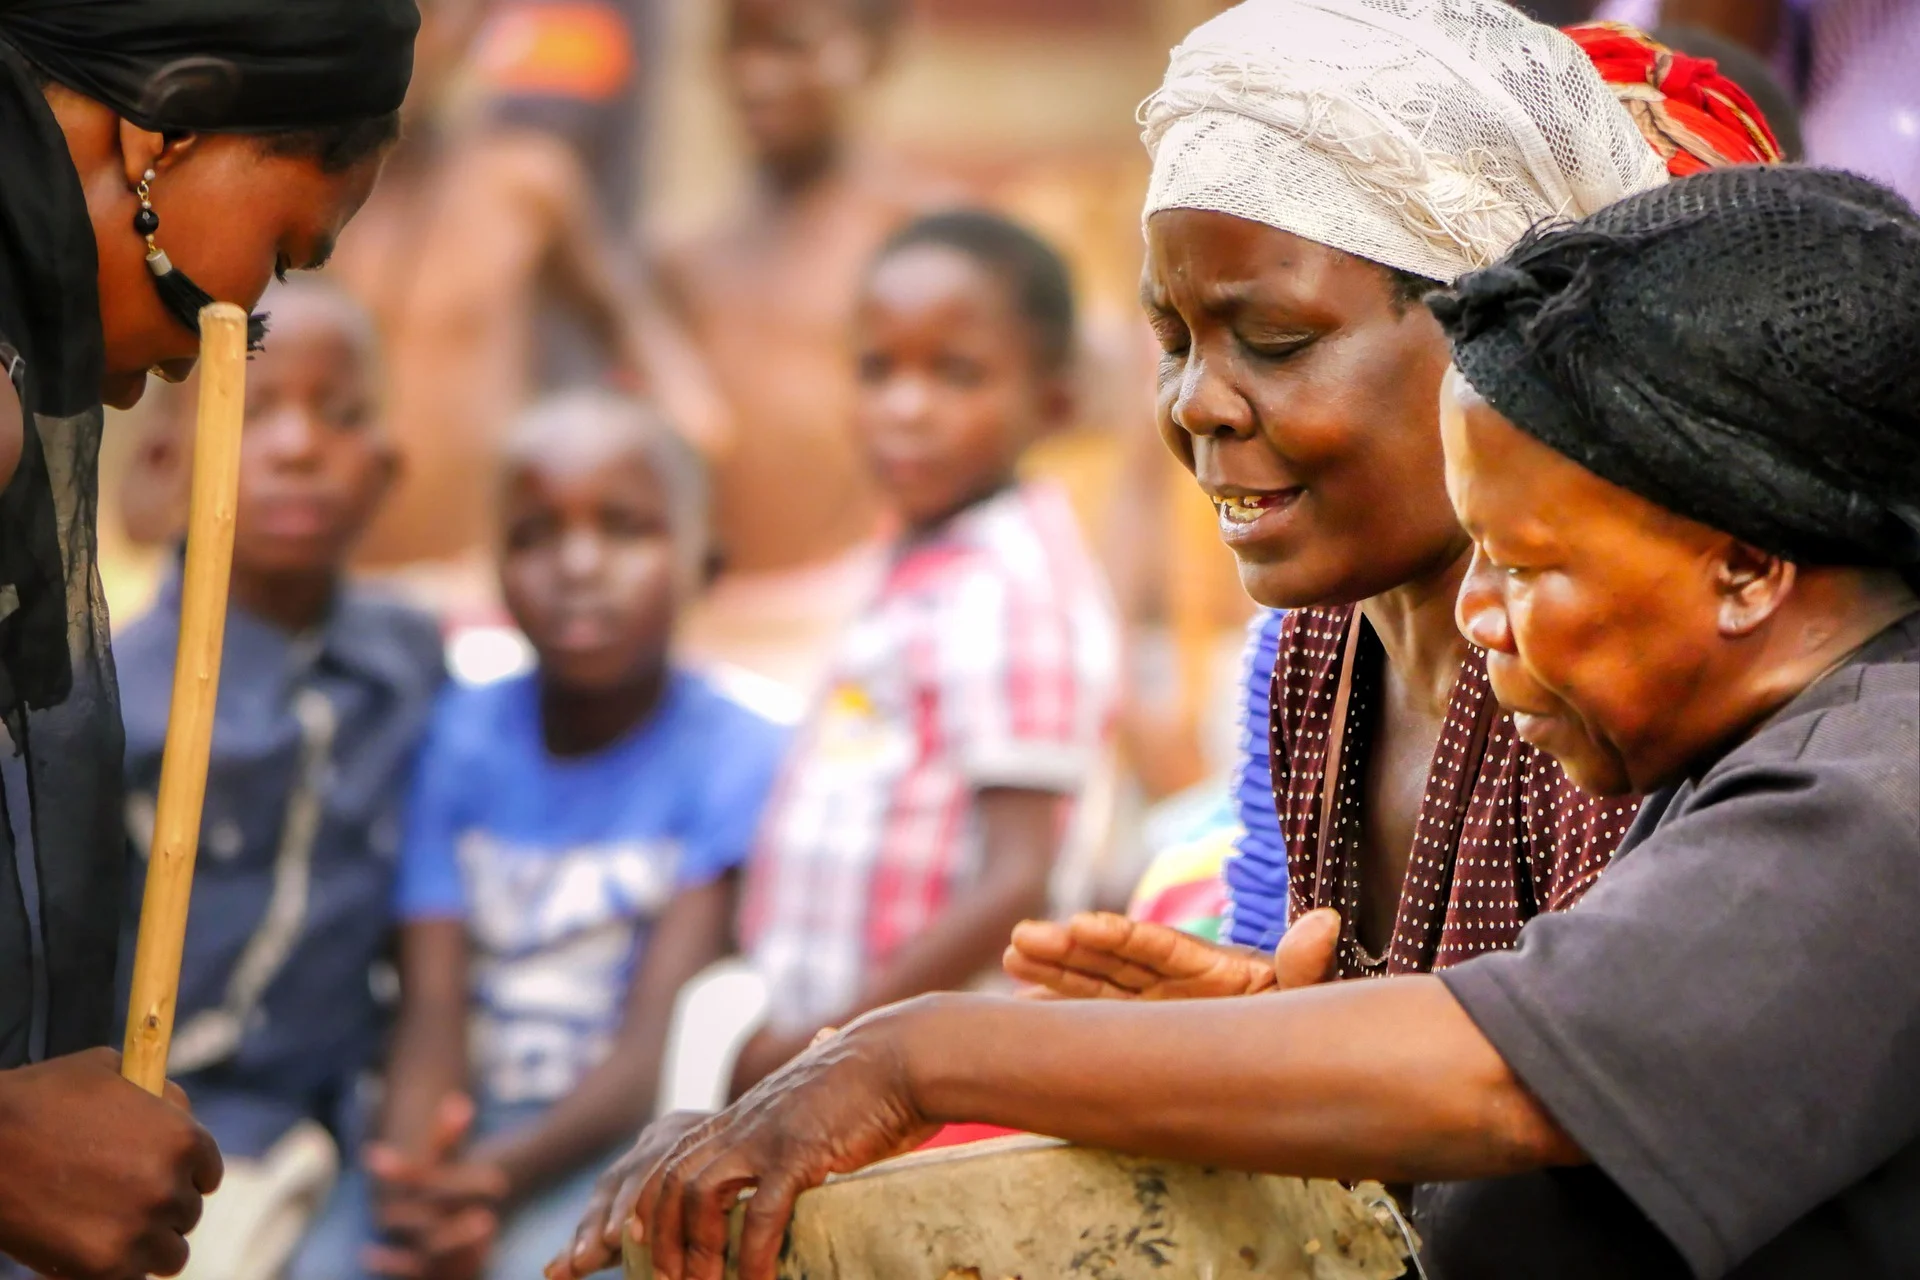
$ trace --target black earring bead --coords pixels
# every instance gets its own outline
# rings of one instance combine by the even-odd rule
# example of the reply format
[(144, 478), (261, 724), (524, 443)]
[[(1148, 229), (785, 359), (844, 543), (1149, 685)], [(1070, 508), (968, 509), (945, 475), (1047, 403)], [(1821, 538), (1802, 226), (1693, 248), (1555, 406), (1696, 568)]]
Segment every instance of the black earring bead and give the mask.
[(159, 228), (159, 219), (156, 213), (149, 207), (144, 206), (135, 213), (133, 224), (137, 233), (143, 236), (151, 235)]

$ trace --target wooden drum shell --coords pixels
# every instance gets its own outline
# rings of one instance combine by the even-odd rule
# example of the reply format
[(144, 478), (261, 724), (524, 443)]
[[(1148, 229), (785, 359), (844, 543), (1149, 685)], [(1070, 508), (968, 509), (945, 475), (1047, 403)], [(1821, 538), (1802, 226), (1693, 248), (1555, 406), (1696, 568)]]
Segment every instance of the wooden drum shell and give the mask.
[[(779, 1267), (780, 1280), (1141, 1280), (1384, 1280), (1406, 1274), (1405, 1245), (1376, 1185), (1351, 1191), (1337, 1183), (1249, 1174), (1075, 1148), (1043, 1139), (1021, 1137), (910, 1155), (840, 1178), (801, 1196)], [(653, 1280), (644, 1252), (628, 1246), (629, 1280)]]

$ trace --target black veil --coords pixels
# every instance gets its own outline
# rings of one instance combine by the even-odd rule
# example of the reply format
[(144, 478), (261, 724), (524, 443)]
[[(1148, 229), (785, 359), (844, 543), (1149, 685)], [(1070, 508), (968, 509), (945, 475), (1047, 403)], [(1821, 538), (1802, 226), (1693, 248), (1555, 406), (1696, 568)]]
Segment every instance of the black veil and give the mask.
[(22, 408), (23, 448), (20, 466), (0, 494), (0, 772), (0, 1069), (112, 1041), (113, 983), (128, 855), (122, 793), (123, 739), (107, 612), (97, 566), (98, 457), (104, 415), (100, 398), (104, 366), (94, 238), (78, 176), (40, 85), (50, 79), (94, 99), (143, 127), (266, 133), (320, 128), (390, 114), (405, 94), (418, 15), (412, 0), (0, 0), (0, 368)]

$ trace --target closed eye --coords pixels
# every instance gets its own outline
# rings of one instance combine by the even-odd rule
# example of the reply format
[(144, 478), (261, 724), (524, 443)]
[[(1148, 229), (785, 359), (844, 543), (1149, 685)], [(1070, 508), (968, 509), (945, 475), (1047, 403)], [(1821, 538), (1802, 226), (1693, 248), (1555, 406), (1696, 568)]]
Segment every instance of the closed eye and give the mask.
[(1251, 354), (1260, 359), (1271, 361), (1281, 361), (1297, 355), (1312, 346), (1318, 335), (1295, 335), (1240, 335), (1241, 345)]
[(1177, 318), (1164, 312), (1154, 311), (1148, 314), (1149, 324), (1163, 352), (1169, 356), (1179, 356), (1185, 354), (1190, 342), (1190, 335), (1186, 325)]

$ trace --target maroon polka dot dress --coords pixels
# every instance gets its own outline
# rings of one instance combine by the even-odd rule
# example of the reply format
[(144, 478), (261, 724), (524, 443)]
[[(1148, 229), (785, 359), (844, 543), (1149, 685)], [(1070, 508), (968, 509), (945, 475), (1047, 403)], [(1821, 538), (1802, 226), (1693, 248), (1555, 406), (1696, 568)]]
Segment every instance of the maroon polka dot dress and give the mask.
[(1562, 909), (1578, 899), (1607, 865), (1638, 809), (1639, 798), (1598, 799), (1577, 788), (1549, 755), (1516, 738), (1510, 717), (1496, 708), (1473, 776), (1466, 761), (1482, 706), (1492, 699), (1483, 652), (1474, 648), (1453, 689), (1426, 788), (1391, 945), (1385, 956), (1367, 956), (1353, 932), (1359, 886), (1351, 833), (1356, 830), (1374, 701), (1380, 696), (1380, 652), (1370, 630), (1362, 631), (1334, 809), (1344, 835), (1327, 848), (1325, 889), (1316, 883), (1316, 860), (1329, 734), (1353, 606), (1294, 610), (1283, 623), (1272, 693), (1271, 741), (1276, 805), (1288, 849), (1290, 918), (1318, 906), (1337, 906), (1347, 923), (1339, 953), (1339, 977), (1426, 972), (1515, 945), (1521, 925), (1541, 911)]

